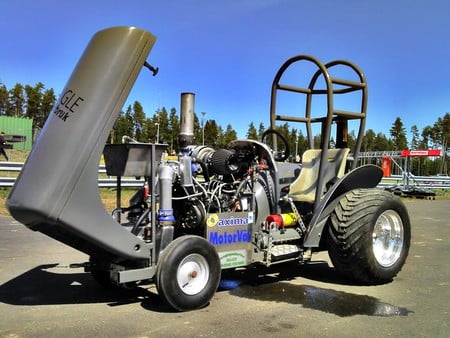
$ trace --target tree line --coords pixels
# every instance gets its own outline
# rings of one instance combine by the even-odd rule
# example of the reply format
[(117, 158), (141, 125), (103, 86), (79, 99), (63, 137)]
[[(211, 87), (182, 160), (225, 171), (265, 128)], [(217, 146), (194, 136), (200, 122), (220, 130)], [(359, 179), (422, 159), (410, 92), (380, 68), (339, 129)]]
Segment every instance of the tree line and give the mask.
[(2, 115), (22, 118), (24, 117), (33, 119), (33, 128), (41, 128), (45, 122), (55, 103), (56, 97), (53, 88), (45, 89), (44, 83), (38, 82), (35, 86), (27, 85), (23, 85), (18, 83), (12, 88), (8, 90), (4, 84), (0, 84), (0, 115)]
[[(411, 140), (407, 139), (407, 131), (400, 117), (396, 118), (389, 131), (389, 137), (381, 132), (377, 132), (372, 129), (367, 129), (363, 139), (361, 151), (391, 151), (409, 149), (415, 150), (435, 148), (443, 149), (444, 158), (430, 159), (412, 159), (410, 169), (413, 174), (426, 175), (441, 173), (448, 174), (449, 162), (450, 113), (447, 112), (431, 125), (424, 127), (421, 131), (416, 125), (410, 126)], [(122, 143), (122, 136), (128, 136), (140, 142), (151, 142), (168, 143), (170, 150), (178, 152), (178, 136), (180, 128), (179, 114), (176, 109), (172, 107), (168, 112), (164, 106), (149, 117), (138, 100), (121, 112), (111, 132), (109, 142), (114, 143)], [(33, 128), (42, 128), (56, 101), (56, 97), (53, 88), (46, 89), (43, 83), (39, 82), (33, 86), (18, 83), (9, 90), (4, 84), (0, 84), (0, 115), (19, 117), (25, 117), (33, 119)], [(237, 139), (237, 134), (232, 125), (228, 123), (225, 128), (219, 125), (212, 119), (207, 120), (194, 113), (194, 130), (195, 144), (199, 145), (203, 144), (215, 148), (223, 148), (231, 141)], [(306, 136), (303, 135), (302, 130), (296, 129), (286, 123), (277, 127), (277, 131), (287, 140), (293, 156), (301, 154), (308, 148)], [(250, 121), (245, 138), (260, 140), (263, 133), (267, 127), (262, 122), (257, 125)], [(350, 148), (356, 141), (355, 131), (350, 131), (348, 141)], [(320, 144), (320, 134), (313, 139), (316, 145)]]

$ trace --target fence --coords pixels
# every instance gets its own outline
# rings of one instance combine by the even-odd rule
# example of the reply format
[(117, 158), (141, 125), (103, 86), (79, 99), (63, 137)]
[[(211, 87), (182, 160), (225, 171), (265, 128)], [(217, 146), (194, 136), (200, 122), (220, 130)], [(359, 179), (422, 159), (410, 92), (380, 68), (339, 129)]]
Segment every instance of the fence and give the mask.
[[(403, 186), (412, 186), (430, 189), (450, 189), (450, 177), (446, 176), (414, 176), (410, 174), (409, 175), (403, 174), (405, 175), (393, 175), (389, 177), (384, 177), (382, 181), (379, 185), (382, 188), (396, 185)], [(22, 171), (23, 163), (13, 162), (0, 162), (0, 172), (18, 172)], [(143, 184), (143, 179), (127, 178), (121, 178), (121, 187), (141, 187)], [(100, 188), (116, 187), (117, 182), (117, 178), (98, 178), (98, 184)], [(7, 177), (0, 175), (0, 187), (11, 187), (15, 184), (16, 177)], [(104, 165), (100, 165), (98, 171), (99, 175), (106, 174), (106, 169)]]
[(405, 175), (393, 175), (389, 177), (383, 177), (382, 182), (378, 185), (381, 187), (397, 186), (410, 187), (415, 187), (435, 190), (442, 189), (450, 189), (450, 177), (446, 176), (417, 176), (409, 175), (403, 174)]
[[(0, 162), (0, 172), (10, 172), (19, 173), (22, 169), (24, 163), (12, 162)], [(131, 178), (121, 178), (121, 187), (141, 187), (144, 182), (143, 178), (139, 179)], [(114, 178), (98, 178), (98, 186), (101, 188), (109, 188), (116, 187), (117, 180), (114, 176)], [(0, 187), (12, 187), (16, 181), (16, 177), (7, 177), (0, 174)], [(104, 165), (100, 165), (98, 171), (99, 175), (106, 174), (106, 169)]]

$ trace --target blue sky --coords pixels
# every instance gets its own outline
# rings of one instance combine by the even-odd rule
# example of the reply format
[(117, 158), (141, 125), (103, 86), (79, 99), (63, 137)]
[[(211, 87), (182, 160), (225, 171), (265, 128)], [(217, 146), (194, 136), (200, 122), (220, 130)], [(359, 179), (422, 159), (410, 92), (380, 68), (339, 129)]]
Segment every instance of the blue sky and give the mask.
[(444, 0), (308, 0), (171, 0), (89, 0), (66, 1), (58, 0), (0, 0), (0, 82), (11, 88), (17, 83), (33, 85), (40, 81), (60, 94), (85, 47), (95, 32), (108, 27), (122, 25), (135, 26), (149, 31), (158, 38), (147, 61), (161, 70), (155, 78), (147, 70), (141, 73), (127, 103), (137, 100), (141, 102), (147, 115), (152, 116), (159, 107), (179, 109), (181, 92), (194, 92), (196, 96), (195, 113), (206, 112), (205, 119), (214, 119), (223, 127), (230, 123), (240, 136), (244, 137), (250, 123), (269, 125), (269, 108), (271, 83), (277, 70), (286, 59), (299, 54), (313, 55), (325, 62), (337, 59), (345, 59), (355, 62), (365, 73), (369, 86), (369, 96), (367, 128), (389, 135), (389, 130), (397, 116), (401, 118), (407, 131), (415, 124), (421, 129), (433, 123), (450, 109), (450, 1)]

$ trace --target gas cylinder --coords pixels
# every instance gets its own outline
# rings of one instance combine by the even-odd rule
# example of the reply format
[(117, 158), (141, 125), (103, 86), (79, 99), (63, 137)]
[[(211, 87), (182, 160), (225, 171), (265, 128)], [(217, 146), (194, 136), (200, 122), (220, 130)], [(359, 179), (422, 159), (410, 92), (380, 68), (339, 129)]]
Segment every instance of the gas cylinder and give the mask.
[(269, 224), (275, 223), (277, 227), (277, 228), (288, 227), (294, 226), (298, 224), (298, 219), (296, 214), (294, 213), (285, 213), (281, 214), (272, 214), (267, 216), (265, 221)]

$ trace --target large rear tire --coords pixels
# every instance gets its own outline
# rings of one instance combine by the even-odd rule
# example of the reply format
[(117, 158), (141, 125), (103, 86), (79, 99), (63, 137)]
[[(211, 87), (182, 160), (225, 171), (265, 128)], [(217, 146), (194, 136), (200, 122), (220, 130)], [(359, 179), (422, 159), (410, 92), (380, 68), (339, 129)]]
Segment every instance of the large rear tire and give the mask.
[(156, 275), (156, 286), (161, 299), (173, 308), (179, 311), (186, 311), (201, 308), (207, 305), (217, 290), (220, 281), (221, 273), (220, 259), (214, 247), (208, 241), (201, 237), (197, 236), (183, 236), (174, 240), (165, 248), (160, 257), (158, 264)]
[(353, 280), (367, 284), (379, 284), (390, 282), (401, 271), (409, 252), (411, 232), (410, 221), (406, 208), (400, 199), (389, 192), (378, 189), (357, 189), (349, 192), (341, 199), (328, 220), (328, 236), (329, 256), (336, 270), (343, 275)]

